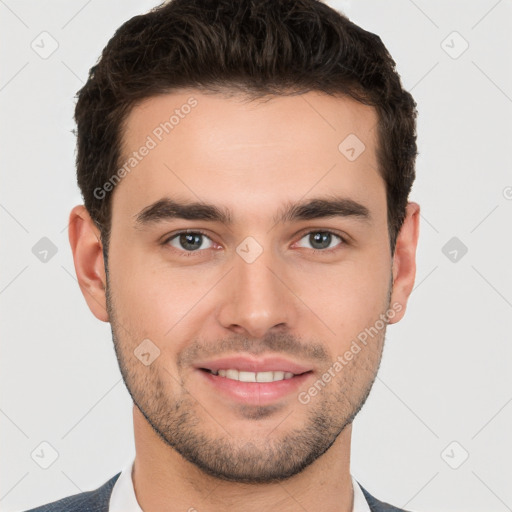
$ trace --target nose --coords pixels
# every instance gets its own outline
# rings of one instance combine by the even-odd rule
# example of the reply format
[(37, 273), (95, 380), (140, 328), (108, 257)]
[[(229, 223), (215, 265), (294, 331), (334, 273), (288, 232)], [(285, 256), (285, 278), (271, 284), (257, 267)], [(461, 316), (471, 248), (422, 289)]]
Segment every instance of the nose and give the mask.
[(218, 311), (218, 321), (224, 328), (250, 337), (263, 338), (268, 330), (289, 329), (294, 325), (297, 318), (299, 301), (293, 294), (293, 286), (288, 282), (286, 268), (279, 259), (272, 256), (272, 251), (266, 249), (256, 260), (250, 263), (237, 255), (234, 258), (234, 268), (226, 277), (228, 281), (223, 288), (220, 307)]

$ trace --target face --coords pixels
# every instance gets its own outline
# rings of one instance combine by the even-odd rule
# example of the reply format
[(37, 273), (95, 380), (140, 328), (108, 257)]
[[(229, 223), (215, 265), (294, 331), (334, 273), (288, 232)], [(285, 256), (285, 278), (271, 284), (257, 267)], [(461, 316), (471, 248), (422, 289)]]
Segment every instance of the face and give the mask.
[(345, 98), (335, 98), (316, 93), (251, 102), (187, 90), (148, 99), (134, 108), (126, 122), (123, 144), (125, 171), (112, 196), (112, 219), (105, 301), (121, 372), (136, 406), (161, 439), (204, 472), (226, 480), (255, 483), (282, 480), (298, 473), (323, 455), (352, 421), (368, 396), (379, 366), (387, 323), (397, 321), (403, 313), (413, 271), (409, 268), (408, 282), (395, 289), (393, 283), (399, 276), (390, 253), (386, 213), (386, 189), (375, 159), (377, 117), (374, 109)]

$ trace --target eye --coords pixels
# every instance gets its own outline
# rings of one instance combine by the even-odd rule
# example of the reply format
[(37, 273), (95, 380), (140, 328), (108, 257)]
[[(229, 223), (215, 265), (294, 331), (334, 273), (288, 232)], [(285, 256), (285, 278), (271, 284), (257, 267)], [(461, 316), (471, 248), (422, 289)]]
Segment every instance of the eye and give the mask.
[(203, 233), (198, 231), (184, 231), (175, 234), (168, 238), (164, 243), (165, 245), (169, 245), (178, 250), (188, 252), (194, 252), (203, 249), (208, 249), (212, 247), (213, 243), (209, 237)]
[[(204, 233), (200, 231), (187, 231), (189, 230), (176, 233), (166, 239), (162, 245), (169, 245), (184, 255), (188, 255), (203, 250), (213, 248), (214, 244), (212, 240)], [(306, 233), (297, 243), (299, 246), (326, 253), (335, 251), (346, 242), (343, 237), (333, 232), (324, 230), (316, 230)], [(304, 246), (303, 243), (310, 244)]]
[[(301, 241), (306, 239), (306, 243), (311, 244), (311, 247), (306, 247), (315, 250), (319, 250), (323, 252), (330, 252), (337, 249), (336, 245), (342, 245), (345, 241), (341, 236), (329, 231), (315, 230), (317, 231), (311, 231), (305, 234), (301, 239)], [(337, 239), (342, 243), (333, 244)], [(298, 243), (300, 244), (300, 240)]]

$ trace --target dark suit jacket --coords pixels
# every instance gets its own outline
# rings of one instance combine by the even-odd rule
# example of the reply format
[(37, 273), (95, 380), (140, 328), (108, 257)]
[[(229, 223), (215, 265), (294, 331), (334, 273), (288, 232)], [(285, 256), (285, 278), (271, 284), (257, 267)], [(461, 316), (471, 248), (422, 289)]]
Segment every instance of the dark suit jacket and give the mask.
[[(96, 490), (86, 492), (67, 497), (62, 499), (30, 510), (25, 512), (107, 512), (109, 507), (109, 501), (113, 487), (120, 474), (118, 473), (108, 481)], [(364, 495), (369, 505), (371, 512), (408, 512), (378, 500), (372, 496), (361, 486)]]

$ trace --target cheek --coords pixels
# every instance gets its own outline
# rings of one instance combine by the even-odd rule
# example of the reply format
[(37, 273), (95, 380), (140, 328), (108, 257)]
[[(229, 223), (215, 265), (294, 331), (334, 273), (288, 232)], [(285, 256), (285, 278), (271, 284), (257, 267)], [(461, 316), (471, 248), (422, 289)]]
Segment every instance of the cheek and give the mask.
[(194, 305), (198, 303), (209, 287), (210, 280), (203, 276), (195, 276), (190, 272), (179, 272), (161, 264), (149, 264), (149, 258), (139, 258), (133, 255), (129, 258), (125, 257), (119, 258), (112, 265), (110, 280), (115, 300), (116, 318), (132, 333), (162, 341), (176, 333), (175, 326), (182, 326), (182, 320), (192, 318), (195, 309)]
[(326, 335), (339, 350), (347, 344), (361, 332), (375, 323), (381, 313), (385, 313), (388, 303), (389, 288), (391, 276), (390, 261), (384, 262), (382, 257), (372, 257), (371, 253), (366, 255), (361, 253), (351, 259), (346, 261), (337, 266), (319, 266), (314, 272), (302, 273), (295, 278), (298, 285), (297, 294), (303, 301), (319, 318), (312, 314), (307, 316), (311, 322), (318, 322), (318, 318), (330, 329), (325, 329)]

